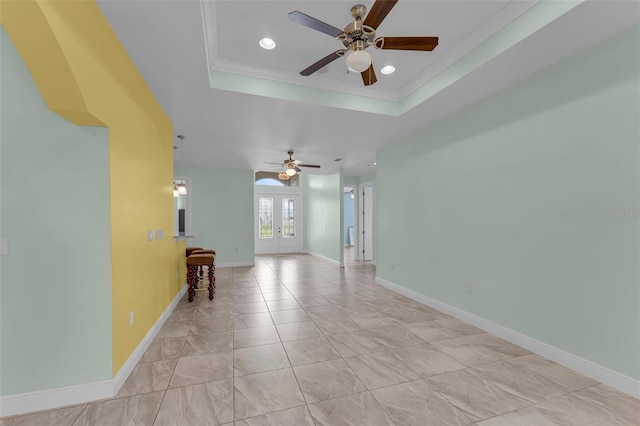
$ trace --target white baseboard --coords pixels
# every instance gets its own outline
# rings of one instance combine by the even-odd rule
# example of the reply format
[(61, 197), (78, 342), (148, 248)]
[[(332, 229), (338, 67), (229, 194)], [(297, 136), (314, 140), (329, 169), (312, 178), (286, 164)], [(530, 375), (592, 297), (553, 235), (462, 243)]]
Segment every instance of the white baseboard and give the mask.
[(4, 417), (57, 408), (64, 406), (86, 403), (91, 401), (113, 397), (113, 379), (84, 384), (68, 386), (57, 388), (0, 397), (0, 417)]
[(454, 317), (521, 347), (609, 386), (636, 398), (640, 398), (640, 381), (627, 376), (536, 339), (463, 310), (389, 281), (376, 277), (375, 282), (395, 292)]
[(253, 261), (249, 261), (251, 262), (228, 262), (220, 263), (216, 262), (216, 268), (220, 268), (239, 267), (250, 267), (255, 266), (255, 262)]
[(107, 398), (111, 398), (116, 395), (164, 323), (187, 290), (187, 286), (185, 285), (149, 331), (114, 378), (107, 380), (25, 393), (0, 397), (0, 417), (4, 417), (86, 403)]
[(158, 319), (120, 369), (114, 378), (114, 392), (113, 397), (117, 394), (149, 346), (176, 306), (187, 291), (188, 285), (185, 284), (167, 307), (163, 313)]
[(307, 250), (303, 252), (306, 253), (314, 257), (322, 259), (328, 261), (337, 265), (344, 268), (344, 264), (342, 264), (338, 261), (325, 256), (315, 252)]

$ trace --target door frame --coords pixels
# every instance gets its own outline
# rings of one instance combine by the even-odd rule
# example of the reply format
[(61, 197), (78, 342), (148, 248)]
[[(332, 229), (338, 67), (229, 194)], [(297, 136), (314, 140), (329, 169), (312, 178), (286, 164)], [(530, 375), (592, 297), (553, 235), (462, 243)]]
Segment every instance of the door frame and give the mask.
[(373, 234), (372, 239), (374, 242), (374, 246), (372, 250), (372, 258), (371, 262), (375, 264), (375, 190), (373, 181), (368, 181), (358, 185), (357, 198), (358, 211), (357, 230), (357, 247), (356, 260), (364, 261), (364, 244), (365, 240), (364, 233), (365, 202), (364, 195), (364, 187), (371, 187), (373, 200), (372, 204), (371, 219), (373, 221), (372, 232)]
[(304, 207), (303, 196), (302, 192), (263, 192), (254, 191), (254, 206), (253, 210), (254, 216), (254, 232), (253, 236), (254, 240), (254, 254), (272, 254), (270, 253), (266, 253), (258, 252), (256, 242), (258, 238), (259, 226), (259, 222), (257, 213), (258, 209), (258, 201), (260, 197), (274, 198), (274, 204), (277, 197), (280, 201), (283, 198), (296, 196), (298, 197), (299, 203), (297, 217), (298, 222), (297, 226), (298, 230), (298, 236), (295, 238), (299, 238), (299, 251), (293, 253), (302, 253), (304, 249), (304, 215), (303, 211)]

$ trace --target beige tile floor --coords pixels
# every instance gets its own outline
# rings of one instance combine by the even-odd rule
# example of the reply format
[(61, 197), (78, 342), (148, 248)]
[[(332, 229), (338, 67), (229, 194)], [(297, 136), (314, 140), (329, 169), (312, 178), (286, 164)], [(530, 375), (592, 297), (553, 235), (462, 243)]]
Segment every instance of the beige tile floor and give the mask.
[(3, 425), (367, 425), (466, 425), (491, 426), (596, 425), (640, 425), (640, 401), (625, 395), (444, 314), (374, 284), (375, 266), (351, 261), (343, 271), (326, 261), (303, 255), (257, 257), (254, 268), (217, 269), (217, 297), (211, 302), (201, 292), (193, 303), (181, 300), (115, 399), (5, 419)]

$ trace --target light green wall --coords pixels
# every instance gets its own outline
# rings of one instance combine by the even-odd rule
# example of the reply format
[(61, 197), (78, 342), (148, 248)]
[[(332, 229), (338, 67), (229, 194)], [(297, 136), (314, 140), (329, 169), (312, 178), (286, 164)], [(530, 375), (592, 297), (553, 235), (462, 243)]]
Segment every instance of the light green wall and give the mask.
[(254, 189), (255, 193), (266, 193), (289, 194), (302, 194), (303, 190), (301, 186), (297, 187), (275, 186), (258, 185), (254, 185)]
[(374, 171), (373, 171), (369, 173), (358, 177), (358, 183), (360, 184), (370, 182), (375, 183), (376, 176), (376, 172)]
[[(640, 379), (640, 222), (639, 148), (640, 140), (640, 31), (638, 27), (584, 51), (412, 137), (379, 151), (376, 185), (378, 227), (377, 272), (380, 277), (478, 315), (636, 379)], [(629, 209), (631, 217), (609, 217), (608, 209)], [(471, 286), (471, 294), (463, 293), (465, 283)]]
[(358, 177), (356, 176), (344, 176), (343, 179), (346, 186), (352, 185), (356, 185), (360, 182), (358, 182)]
[(191, 177), (192, 232), (196, 238), (188, 240), (187, 246), (196, 246), (215, 249), (217, 253), (216, 260), (217, 265), (228, 263), (254, 263), (253, 214), (254, 175), (252, 170), (214, 169), (176, 167), (175, 176)]
[(0, 201), (0, 236), (9, 240), (9, 256), (0, 258), (0, 395), (10, 395), (108, 379), (112, 377), (110, 217), (108, 129), (78, 127), (47, 109), (27, 69), (4, 30), (0, 32)]
[(311, 252), (327, 257), (342, 264), (344, 259), (343, 250), (343, 219), (342, 215), (343, 189), (343, 180), (341, 172), (325, 176), (313, 175), (305, 175), (302, 181), (304, 192), (304, 216), (305, 220), (304, 229), (304, 249)]
[(375, 183), (375, 171), (373, 171), (366, 174), (358, 176), (344, 176), (344, 181), (345, 185), (356, 185), (368, 182), (372, 182)]

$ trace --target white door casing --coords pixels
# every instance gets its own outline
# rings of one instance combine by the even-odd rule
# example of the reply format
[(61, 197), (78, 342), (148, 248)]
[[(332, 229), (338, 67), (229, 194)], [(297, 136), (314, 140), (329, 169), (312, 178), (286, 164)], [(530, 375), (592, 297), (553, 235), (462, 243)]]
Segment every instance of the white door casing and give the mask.
[(364, 220), (363, 229), (363, 239), (364, 243), (363, 252), (365, 261), (372, 261), (374, 258), (374, 240), (373, 209), (374, 204), (373, 201), (373, 186), (365, 186), (363, 190), (363, 198), (364, 212), (363, 216)]

